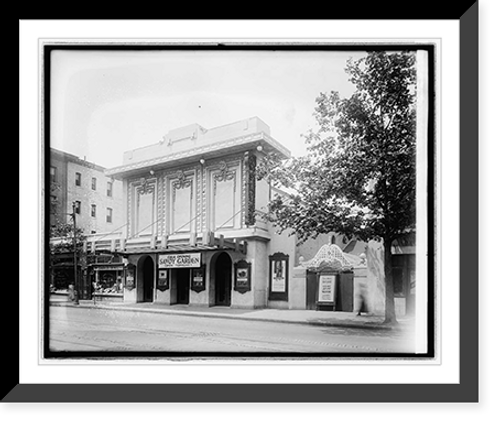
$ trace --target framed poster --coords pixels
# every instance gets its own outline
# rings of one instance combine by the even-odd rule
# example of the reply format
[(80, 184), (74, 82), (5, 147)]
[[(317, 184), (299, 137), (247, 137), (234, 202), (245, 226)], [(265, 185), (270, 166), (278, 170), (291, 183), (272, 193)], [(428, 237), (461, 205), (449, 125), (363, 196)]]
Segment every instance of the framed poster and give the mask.
[(251, 290), (251, 264), (244, 260), (241, 260), (234, 264), (235, 274), (235, 279), (234, 290), (242, 294), (243, 294)]
[(129, 263), (125, 268), (125, 288), (128, 290), (133, 290), (136, 286), (135, 275), (136, 271), (136, 267), (132, 264)]
[(195, 268), (191, 269), (191, 290), (195, 291), (195, 292), (199, 293), (205, 290), (206, 289), (205, 272), (205, 265), (203, 265), (199, 268)]
[(289, 269), (288, 271), (289, 263), (289, 256), (279, 252), (278, 252), (269, 257), (269, 300), (282, 300), (284, 301), (288, 300), (288, 289)]
[(158, 290), (163, 291), (168, 290), (169, 288), (169, 274), (168, 269), (159, 269), (158, 272), (158, 279), (157, 286)]
[(329, 305), (334, 306), (335, 302), (336, 291), (337, 275), (333, 274), (320, 274), (319, 277), (318, 302), (318, 304)]

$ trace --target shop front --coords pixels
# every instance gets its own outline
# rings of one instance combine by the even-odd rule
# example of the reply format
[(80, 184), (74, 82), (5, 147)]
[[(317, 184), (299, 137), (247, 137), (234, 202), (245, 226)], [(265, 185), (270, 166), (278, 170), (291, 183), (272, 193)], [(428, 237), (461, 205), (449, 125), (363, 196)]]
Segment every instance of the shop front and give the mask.
[(162, 303), (188, 305), (197, 300), (197, 297), (206, 290), (206, 266), (202, 262), (202, 252), (177, 252), (179, 253), (158, 254), (158, 280), (156, 301)]
[(213, 307), (256, 307), (256, 301), (252, 284), (252, 270), (251, 263), (243, 252), (223, 248), (208, 250), (199, 249), (192, 251), (181, 250), (157, 253), (150, 252), (126, 255), (124, 298), (125, 302), (151, 302), (172, 305), (183, 305)]
[[(73, 255), (58, 254), (51, 258), (50, 277), (50, 294), (51, 298), (67, 298), (69, 293), (70, 288), (76, 287), (82, 280), (82, 267), (78, 262), (76, 268), (73, 261)], [(76, 283), (75, 280), (75, 275), (76, 277)]]
[(84, 286), (89, 288), (86, 291), (91, 295), (86, 298), (91, 298), (95, 301), (104, 301), (108, 302), (113, 301), (123, 301), (124, 285), (124, 265), (122, 255), (116, 254), (109, 254), (89, 255), (87, 271)]
[(94, 279), (92, 283), (92, 295), (95, 300), (116, 301), (123, 301), (123, 264), (118, 265), (94, 265), (93, 269), (94, 275)]

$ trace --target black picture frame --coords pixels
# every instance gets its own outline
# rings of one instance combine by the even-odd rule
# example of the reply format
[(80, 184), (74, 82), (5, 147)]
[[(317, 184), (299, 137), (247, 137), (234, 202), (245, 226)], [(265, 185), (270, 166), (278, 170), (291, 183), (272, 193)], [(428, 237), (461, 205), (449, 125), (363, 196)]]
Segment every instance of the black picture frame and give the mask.
[(234, 290), (241, 294), (245, 294), (247, 292), (251, 291), (252, 287), (251, 280), (251, 263), (244, 260), (240, 260), (234, 264)]
[(157, 289), (161, 291), (165, 291), (169, 289), (170, 285), (170, 274), (169, 270), (165, 268), (158, 269)]
[(124, 288), (129, 291), (135, 289), (136, 285), (136, 266), (130, 263), (126, 265), (125, 270), (125, 281)]
[[(337, 272), (327, 270), (319, 273), (318, 276), (318, 298), (316, 302), (318, 308), (327, 306), (334, 310), (336, 306), (337, 300), (339, 293), (339, 283), (338, 279), (340, 274)], [(329, 295), (331, 292), (331, 299), (326, 300), (322, 299), (322, 295), (323, 283), (326, 287)], [(325, 285), (325, 280), (328, 280), (330, 278), (333, 280), (330, 284), (326, 283)]]
[[(268, 299), (271, 301), (288, 301), (289, 281), (289, 256), (281, 252), (277, 252), (269, 257), (269, 286)], [(279, 291), (273, 290), (273, 280), (274, 276), (273, 273), (275, 268), (279, 263), (282, 270), (282, 278), (284, 282), (284, 289)], [(282, 265), (284, 262), (284, 266)]]
[(206, 265), (204, 264), (199, 268), (191, 268), (190, 279), (190, 289), (195, 292), (199, 293), (206, 290)]

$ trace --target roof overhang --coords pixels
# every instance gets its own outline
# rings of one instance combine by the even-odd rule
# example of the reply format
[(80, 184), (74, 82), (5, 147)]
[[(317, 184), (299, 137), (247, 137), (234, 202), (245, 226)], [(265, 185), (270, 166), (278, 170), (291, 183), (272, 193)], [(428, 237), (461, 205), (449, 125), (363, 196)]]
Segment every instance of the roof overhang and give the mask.
[(202, 160), (208, 160), (220, 157), (224, 155), (233, 154), (256, 149), (260, 146), (263, 153), (273, 153), (277, 154), (284, 159), (291, 158), (291, 152), (267, 134), (262, 132), (218, 142), (179, 152), (167, 155), (127, 164), (110, 169), (105, 172), (106, 175), (117, 179), (122, 179), (140, 175), (147, 171), (157, 171), (162, 169), (176, 167)]
[(188, 253), (195, 253), (213, 251), (224, 251), (237, 250), (233, 247), (227, 246), (209, 246), (200, 245), (196, 246), (174, 246), (166, 248), (161, 249), (139, 248), (133, 248), (127, 249), (120, 253), (125, 257), (132, 255), (143, 254), (165, 254)]

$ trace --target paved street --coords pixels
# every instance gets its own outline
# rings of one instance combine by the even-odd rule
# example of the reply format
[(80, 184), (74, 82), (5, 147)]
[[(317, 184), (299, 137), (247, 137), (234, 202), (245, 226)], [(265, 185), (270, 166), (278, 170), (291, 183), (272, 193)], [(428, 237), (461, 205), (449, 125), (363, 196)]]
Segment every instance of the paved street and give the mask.
[(362, 329), (305, 325), (301, 324), (252, 321), (152, 313), (146, 312), (84, 308), (54, 307), (50, 307), (50, 350), (56, 351), (105, 352), (205, 352), (285, 353), (333, 352), (358, 353), (400, 353), (413, 351), (411, 335), (398, 330)]

